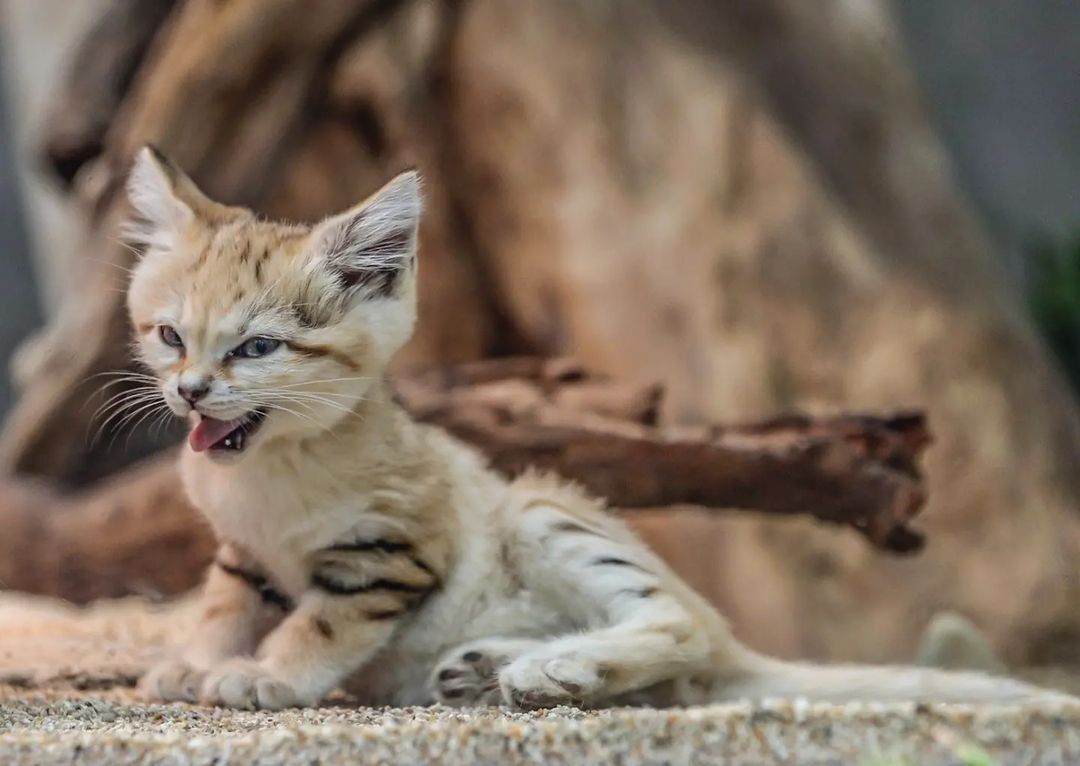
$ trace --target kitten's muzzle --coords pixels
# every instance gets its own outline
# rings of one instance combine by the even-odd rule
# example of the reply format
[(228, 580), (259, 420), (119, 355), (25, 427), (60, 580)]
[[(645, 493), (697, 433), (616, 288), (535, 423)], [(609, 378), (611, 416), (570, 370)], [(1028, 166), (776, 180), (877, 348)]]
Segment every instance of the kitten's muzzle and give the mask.
[(210, 387), (209, 383), (204, 382), (192, 385), (178, 385), (177, 390), (181, 398), (194, 408), (197, 402), (206, 396), (210, 392)]

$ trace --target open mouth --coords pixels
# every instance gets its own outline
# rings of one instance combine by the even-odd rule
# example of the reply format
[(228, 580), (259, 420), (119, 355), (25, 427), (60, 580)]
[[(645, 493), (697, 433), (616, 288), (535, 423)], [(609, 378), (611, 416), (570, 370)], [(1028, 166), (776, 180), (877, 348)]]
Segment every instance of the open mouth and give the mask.
[(218, 452), (241, 452), (265, 420), (267, 413), (265, 409), (256, 409), (239, 418), (231, 420), (219, 420), (203, 415), (189, 435), (189, 444), (194, 451), (199, 452), (208, 450)]

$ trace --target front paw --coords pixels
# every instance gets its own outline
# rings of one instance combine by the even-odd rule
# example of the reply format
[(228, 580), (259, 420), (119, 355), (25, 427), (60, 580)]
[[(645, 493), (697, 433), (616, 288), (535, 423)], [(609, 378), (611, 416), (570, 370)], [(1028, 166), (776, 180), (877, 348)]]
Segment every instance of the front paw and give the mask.
[(288, 683), (277, 677), (256, 660), (249, 658), (236, 658), (222, 663), (207, 674), (201, 689), (200, 700), (206, 704), (237, 708), (275, 710), (315, 703), (307, 699)]
[(142, 676), (138, 685), (138, 694), (147, 701), (180, 701), (194, 703), (198, 701), (200, 692), (206, 672), (178, 658), (172, 658), (158, 663)]
[(590, 706), (602, 692), (603, 674), (594, 662), (586, 656), (573, 653), (550, 653), (539, 651), (521, 656), (500, 672), (499, 681), (505, 701), (512, 706), (527, 709), (549, 708), (562, 705), (579, 706)]

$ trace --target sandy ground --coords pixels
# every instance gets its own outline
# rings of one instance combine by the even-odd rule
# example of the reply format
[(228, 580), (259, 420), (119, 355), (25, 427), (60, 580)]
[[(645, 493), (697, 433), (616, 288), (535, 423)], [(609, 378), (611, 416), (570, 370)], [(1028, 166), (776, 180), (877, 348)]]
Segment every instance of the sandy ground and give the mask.
[(190, 603), (155, 611), (138, 602), (115, 602), (84, 611), (47, 601), (0, 594), (0, 764), (296, 764), (568, 764), (843, 764), (1080, 764), (1080, 705), (997, 707), (882, 705), (735, 704), (673, 710), (624, 709), (588, 712), (565, 708), (526, 714), (497, 709), (455, 710), (444, 708), (376, 709), (341, 703), (314, 709), (267, 713), (227, 710), (185, 705), (146, 705), (135, 698), (129, 684), (190, 620)]

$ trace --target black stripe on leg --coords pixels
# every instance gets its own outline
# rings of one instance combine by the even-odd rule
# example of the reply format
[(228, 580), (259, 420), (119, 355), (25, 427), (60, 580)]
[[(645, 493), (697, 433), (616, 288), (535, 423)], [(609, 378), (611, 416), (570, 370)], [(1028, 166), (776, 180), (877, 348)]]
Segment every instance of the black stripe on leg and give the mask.
[(334, 551), (354, 551), (358, 552), (371, 551), (377, 551), (387, 553), (407, 553), (413, 551), (413, 544), (406, 542), (401, 542), (382, 539), (374, 540), (360, 540), (338, 543), (330, 546), (325, 550)]
[(325, 619), (320, 617), (314, 620), (313, 624), (316, 629), (325, 639), (330, 640), (334, 638), (335, 633), (331, 624)]
[(277, 607), (285, 611), (291, 611), (293, 607), (291, 599), (286, 595), (272, 586), (265, 576), (220, 561), (216, 561), (217, 566), (225, 573), (242, 580), (257, 593), (264, 603)]
[(412, 584), (390, 579), (382, 578), (363, 584), (349, 584), (315, 573), (311, 580), (312, 587), (334, 596), (359, 596), (377, 594), (398, 594), (402, 603), (397, 606), (386, 608), (367, 608), (363, 613), (367, 619), (375, 621), (395, 619), (404, 615), (411, 609), (417, 608), (435, 590), (434, 586)]
[(439, 577), (428, 563), (414, 553), (414, 546), (408, 542), (379, 539), (371, 540), (359, 540), (337, 543), (323, 550), (334, 552), (355, 552), (359, 553), (368, 552), (378, 552), (392, 555), (397, 554), (406, 555), (410, 562), (418, 569), (429, 575), (433, 580), (438, 581)]
[(409, 556), (410, 562), (419, 569), (429, 575), (434, 581), (438, 582), (438, 576), (430, 566), (423, 560), (416, 556)]
[(364, 584), (350, 584), (341, 582), (317, 573), (312, 576), (311, 582), (312, 586), (333, 595), (354, 595), (378, 592), (390, 592), (419, 595), (428, 593), (433, 588), (429, 585), (416, 585), (395, 580), (380, 578)]

